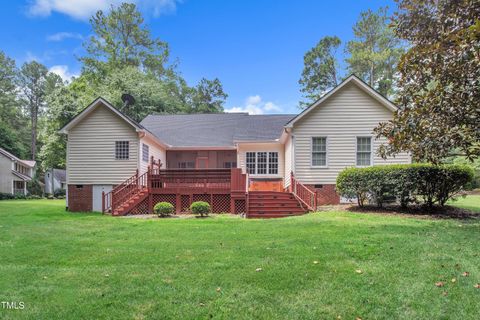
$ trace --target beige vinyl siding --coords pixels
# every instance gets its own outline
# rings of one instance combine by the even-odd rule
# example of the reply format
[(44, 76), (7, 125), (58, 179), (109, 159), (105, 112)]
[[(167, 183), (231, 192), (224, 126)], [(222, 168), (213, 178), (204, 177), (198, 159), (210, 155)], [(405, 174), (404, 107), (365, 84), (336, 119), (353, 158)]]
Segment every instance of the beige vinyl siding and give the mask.
[[(165, 149), (148, 137), (144, 137), (140, 140), (139, 149), (139, 154), (140, 172), (142, 173), (147, 172), (150, 161), (152, 155), (156, 161), (160, 160), (162, 164), (163, 164), (161, 168), (165, 170), (166, 164), (166, 153)], [(147, 144), (149, 147), (149, 161), (144, 163), (142, 153), (143, 148), (142, 144)]]
[(290, 184), (290, 175), (292, 171), (293, 165), (292, 161), (293, 159), (293, 150), (292, 137), (289, 133), (286, 140), (284, 149), (285, 149), (284, 157), (285, 161), (284, 180), (284, 187), (288, 187)]
[(12, 159), (8, 158), (2, 154), (0, 154), (0, 192), (3, 193), (9, 193), (11, 194), (13, 190), (13, 180), (17, 179), (20, 180), (19, 178), (16, 178), (16, 176), (12, 174)]
[[(118, 184), (134, 174), (137, 168), (138, 160), (138, 135), (134, 128), (113, 112), (104, 106), (99, 106), (74, 127), (70, 130), (68, 135), (67, 156), (67, 184), (102, 184), (100, 185)], [(115, 160), (115, 141), (129, 141), (129, 160)]]
[[(293, 127), (295, 158), (295, 174), (299, 180), (305, 183), (328, 184), (334, 184), (338, 174), (342, 169), (356, 165), (356, 140), (358, 136), (371, 136), (373, 144), (373, 165), (392, 163), (411, 163), (409, 155), (405, 153), (399, 155), (395, 158), (384, 160), (375, 154), (381, 142), (374, 139), (373, 130), (379, 123), (391, 119), (393, 114), (376, 100), (352, 83), (345, 86), (327, 100), (297, 122)], [(311, 167), (311, 145), (312, 137), (327, 137), (327, 168), (322, 168)]]
[(265, 174), (259, 175), (250, 175), (250, 177), (265, 178), (282, 178), (285, 171), (285, 160), (284, 145), (278, 142), (279, 143), (239, 143), (237, 151), (237, 166), (241, 168), (242, 172), (246, 172), (246, 152), (278, 152), (278, 174), (276, 175)]

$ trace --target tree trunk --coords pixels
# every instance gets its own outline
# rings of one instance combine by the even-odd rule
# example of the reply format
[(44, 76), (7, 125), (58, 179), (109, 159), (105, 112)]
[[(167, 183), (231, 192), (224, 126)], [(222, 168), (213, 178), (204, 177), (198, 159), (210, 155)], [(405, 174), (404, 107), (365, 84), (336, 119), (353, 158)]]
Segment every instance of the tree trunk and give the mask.
[(36, 149), (37, 129), (38, 108), (36, 105), (32, 105), (31, 108), (31, 159), (34, 160), (36, 159)]

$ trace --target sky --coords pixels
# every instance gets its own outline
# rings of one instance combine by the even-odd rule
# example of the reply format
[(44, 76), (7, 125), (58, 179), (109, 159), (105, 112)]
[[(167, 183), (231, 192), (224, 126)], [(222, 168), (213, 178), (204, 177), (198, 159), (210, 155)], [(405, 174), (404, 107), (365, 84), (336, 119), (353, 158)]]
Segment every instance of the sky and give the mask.
[[(353, 38), (352, 27), (362, 11), (388, 5), (391, 10), (396, 7), (393, 1), (363, 0), (296, 0), (143, 0), (134, 0), (143, 14), (153, 36), (169, 43), (172, 57), (180, 62), (178, 69), (189, 84), (194, 86), (203, 76), (210, 79), (219, 78), (228, 96), (225, 106), (226, 111), (244, 111), (252, 113), (297, 113), (301, 94), (298, 82), (303, 68), (303, 55), (324, 36), (336, 35), (345, 43)], [(92, 33), (88, 20), (90, 16), (98, 10), (108, 10), (111, 4), (119, 4), (122, 0), (13, 0), (1, 2), (2, 16), (0, 23), (0, 49), (16, 61), (18, 66), (27, 61), (36, 60), (66, 79), (79, 74), (81, 66), (77, 59), (84, 54), (82, 43)], [(340, 59), (345, 58), (341, 51)]]

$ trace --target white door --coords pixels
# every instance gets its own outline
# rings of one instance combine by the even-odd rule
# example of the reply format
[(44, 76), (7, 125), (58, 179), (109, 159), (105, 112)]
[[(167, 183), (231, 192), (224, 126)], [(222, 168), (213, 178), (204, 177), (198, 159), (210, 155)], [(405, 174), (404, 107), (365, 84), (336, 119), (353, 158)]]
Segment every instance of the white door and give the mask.
[(112, 185), (93, 185), (93, 191), (92, 189), (93, 195), (92, 211), (102, 212), (102, 192), (109, 193), (112, 189)]

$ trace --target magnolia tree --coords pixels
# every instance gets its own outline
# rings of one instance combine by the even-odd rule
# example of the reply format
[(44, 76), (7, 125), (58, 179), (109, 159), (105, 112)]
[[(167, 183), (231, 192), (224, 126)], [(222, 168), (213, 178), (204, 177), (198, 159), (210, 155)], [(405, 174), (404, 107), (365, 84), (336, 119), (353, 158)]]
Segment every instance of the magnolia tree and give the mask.
[(480, 2), (467, 0), (449, 1), (398, 0), (398, 11), (395, 15), (394, 21), (396, 35), (411, 44), (409, 50), (402, 56), (398, 67), (399, 77), (396, 102), (399, 107), (392, 121), (382, 123), (375, 131), (378, 137), (388, 137), (389, 143), (381, 147), (379, 151), (382, 156), (391, 156), (405, 151), (410, 152), (415, 160), (439, 163), (447, 156), (462, 155), (471, 160), (479, 157), (480, 153)]

